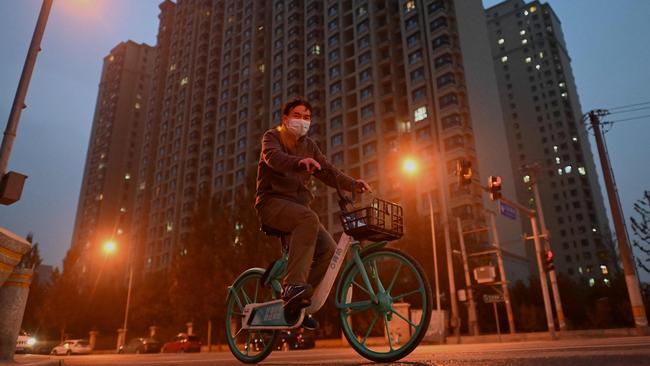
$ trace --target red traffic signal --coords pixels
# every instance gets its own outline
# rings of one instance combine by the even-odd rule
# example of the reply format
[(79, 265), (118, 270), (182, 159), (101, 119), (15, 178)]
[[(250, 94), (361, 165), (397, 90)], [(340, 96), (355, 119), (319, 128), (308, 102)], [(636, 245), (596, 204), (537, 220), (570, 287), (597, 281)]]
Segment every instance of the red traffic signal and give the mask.
[(546, 267), (547, 271), (550, 271), (554, 269), (553, 256), (554, 256), (552, 250), (548, 249), (550, 250), (546, 250), (545, 255), (545, 259)]
[(500, 176), (489, 176), (488, 179), (488, 188), (490, 195), (490, 199), (494, 201), (500, 199), (501, 197), (501, 192), (502, 184), (501, 186), (502, 181)]

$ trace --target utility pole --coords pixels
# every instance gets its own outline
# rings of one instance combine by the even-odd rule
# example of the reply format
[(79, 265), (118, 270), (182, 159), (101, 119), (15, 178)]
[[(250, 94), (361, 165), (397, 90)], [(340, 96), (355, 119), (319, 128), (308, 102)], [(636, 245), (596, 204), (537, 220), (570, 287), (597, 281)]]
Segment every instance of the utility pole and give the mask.
[(509, 200), (502, 196), (501, 200), (517, 208), (529, 216), (530, 221), (533, 233), (533, 237), (535, 248), (536, 258), (538, 266), (538, 271), (543, 298), (548, 330), (551, 338), (556, 339), (555, 329), (552, 310), (548, 288), (548, 286), (542, 258), (540, 236), (535, 216), (536, 212), (516, 202)]
[[(550, 239), (550, 234), (546, 227), (538, 185), (538, 176), (539, 164), (533, 164), (525, 167), (528, 171), (531, 181), (531, 186), (533, 190), (536, 207), (537, 215), (540, 223), (542, 234), (544, 238), (544, 250), (547, 251), (551, 250)], [(553, 268), (548, 271), (558, 320), (559, 327), (561, 331), (566, 330), (566, 323), (562, 304), (557, 282), (556, 270)]]
[(605, 148), (604, 139), (600, 127), (600, 121), (599, 117), (608, 114), (603, 110), (592, 110), (588, 114), (594, 132), (608, 198), (614, 223), (621, 260), (623, 266), (628, 293), (636, 328), (640, 334), (645, 335), (650, 333), (646, 313), (642, 299), (637, 276), (624, 224), (623, 216), (615, 186), (613, 174)]
[(509, 328), (509, 332), (514, 335), (515, 331), (515, 326), (511, 303), (509, 294), (509, 290), (505, 272), (503, 257), (497, 230), (496, 225), (495, 213), (489, 210), (488, 214), (490, 218), (491, 229), (493, 236), (493, 244), (496, 249), (497, 260), (501, 279), (501, 283), (505, 306), (506, 306), (507, 316)]
[(471, 335), (479, 335), (479, 329), (477, 319), (476, 304), (475, 304), (473, 292), (469, 270), (468, 261), (465, 245), (464, 238), (464, 232), (463, 234), (461, 219), (458, 217), (456, 217), (457, 228), (464, 270), (466, 285), (467, 289), (468, 309), (468, 313), (469, 331)]
[(30, 45), (24, 64), (23, 69), (9, 117), (0, 148), (0, 178), (4, 177), (6, 172), (10, 155), (16, 135), (21, 113), (24, 108), (26, 108), (25, 101), (26, 96), (38, 53), (41, 49), (41, 43), (49, 15), (54, 0), (43, 0), (42, 5), (37, 22)]

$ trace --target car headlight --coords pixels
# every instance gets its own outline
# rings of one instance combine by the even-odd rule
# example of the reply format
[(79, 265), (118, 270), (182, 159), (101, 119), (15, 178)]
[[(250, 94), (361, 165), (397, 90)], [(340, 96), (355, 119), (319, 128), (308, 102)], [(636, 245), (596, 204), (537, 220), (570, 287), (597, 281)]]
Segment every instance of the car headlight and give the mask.
[(30, 346), (32, 346), (36, 343), (36, 339), (32, 337), (27, 340), (27, 344)]

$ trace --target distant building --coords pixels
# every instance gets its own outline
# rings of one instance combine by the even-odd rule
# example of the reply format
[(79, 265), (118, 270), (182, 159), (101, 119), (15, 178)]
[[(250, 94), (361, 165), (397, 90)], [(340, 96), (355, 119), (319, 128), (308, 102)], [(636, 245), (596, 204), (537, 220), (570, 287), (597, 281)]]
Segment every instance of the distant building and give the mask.
[(104, 59), (97, 100), (92, 126), (73, 234), (71, 249), (67, 257), (82, 274), (100, 267), (95, 265), (102, 257), (101, 247), (108, 240), (114, 240), (120, 253), (118, 259), (125, 260), (129, 244), (128, 237), (137, 187), (136, 178), (140, 164), (139, 159), (149, 95), (149, 88), (155, 55), (154, 49), (146, 44), (139, 44), (129, 41), (118, 44)]
[[(461, 217), (465, 230), (485, 226), (484, 208), (497, 209), (477, 188), (459, 189), (454, 173), (458, 159), (471, 160), (477, 179), (496, 173), (509, 181), (514, 180), (494, 75), (483, 9), (480, 1), (374, 1), (368, 2), (304, 0), (249, 1), (226, 1), (162, 2), (153, 80), (136, 183), (138, 187), (132, 233), (141, 266), (148, 271), (168, 268), (175, 255), (183, 255), (190, 228), (190, 218), (198, 200), (204, 194), (232, 202), (258, 163), (261, 134), (280, 122), (282, 104), (296, 96), (305, 96), (314, 106), (311, 134), (332, 162), (350, 174), (368, 180), (384, 198), (400, 202), (408, 189), (415, 189), (420, 199), (429, 191), (448, 196), (453, 231), (456, 216)], [(508, 253), (508, 267), (515, 278), (528, 276), (519, 220), (497, 220), (504, 248)], [(322, 221), (333, 232), (341, 231), (335, 213), (338, 209), (332, 190), (315, 184), (316, 203)], [(423, 164), (418, 184), (406, 182), (399, 164), (406, 154), (418, 155)], [(445, 184), (430, 176), (443, 163)], [(427, 214), (426, 200), (418, 199), (420, 213)], [(515, 196), (511, 186), (506, 186), (503, 193)], [(436, 198), (434, 210), (440, 213), (440, 204)], [(475, 245), (485, 245), (488, 239), (484, 237)]]
[(36, 276), (38, 277), (38, 280), (41, 285), (47, 284), (51, 283), (53, 279), (52, 277), (54, 273), (54, 267), (50, 265), (45, 265), (41, 264), (36, 267), (34, 271)]
[(535, 202), (527, 184), (533, 177), (520, 167), (527, 164), (540, 163), (538, 178), (541, 199), (557, 270), (575, 280), (581, 279), (593, 285), (598, 278), (606, 282), (616, 265), (616, 255), (611, 243), (610, 232), (587, 133), (582, 120), (582, 112), (560, 21), (549, 5), (539, 1), (507, 0), (486, 10), (491, 48), (507, 130), (508, 144), (513, 156), (512, 167), (516, 177), (517, 198), (534, 208)]

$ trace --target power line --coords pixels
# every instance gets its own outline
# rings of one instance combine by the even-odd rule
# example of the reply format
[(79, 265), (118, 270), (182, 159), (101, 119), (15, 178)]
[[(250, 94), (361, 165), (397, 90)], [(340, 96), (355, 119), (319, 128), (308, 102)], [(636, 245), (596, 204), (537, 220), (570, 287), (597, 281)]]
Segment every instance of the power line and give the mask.
[(646, 115), (645, 115), (633, 117), (622, 119), (611, 121), (607, 121), (610, 123), (616, 123), (626, 121), (641, 119), (650, 117), (650, 114)]
[(646, 101), (648, 102), (644, 102), (632, 104), (621, 106), (614, 107), (608, 108), (607, 109), (611, 111), (612, 110), (623, 109), (627, 108), (632, 107), (643, 105), (650, 104), (650, 101)]
[(610, 115), (620, 113), (626, 113), (638, 111), (649, 109), (650, 109), (650, 104), (649, 106), (632, 109), (625, 110), (619, 111), (610, 112), (608, 115)]

